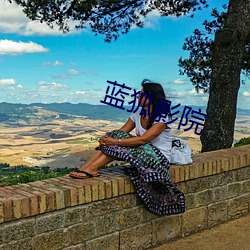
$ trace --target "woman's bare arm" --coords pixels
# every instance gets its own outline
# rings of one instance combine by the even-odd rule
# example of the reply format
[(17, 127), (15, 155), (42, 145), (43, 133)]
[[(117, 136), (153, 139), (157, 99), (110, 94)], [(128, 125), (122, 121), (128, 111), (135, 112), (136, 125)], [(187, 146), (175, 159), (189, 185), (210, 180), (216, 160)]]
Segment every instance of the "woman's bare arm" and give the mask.
[(161, 122), (154, 124), (148, 131), (141, 136), (137, 136), (129, 138), (121, 139), (120, 140), (111, 138), (112, 137), (106, 137), (104, 141), (100, 141), (100, 145), (103, 146), (117, 145), (134, 147), (142, 145), (148, 143), (154, 139), (162, 133), (167, 127), (168, 126), (164, 123)]
[(129, 118), (127, 121), (119, 130), (129, 133), (130, 132), (135, 128), (135, 123)]

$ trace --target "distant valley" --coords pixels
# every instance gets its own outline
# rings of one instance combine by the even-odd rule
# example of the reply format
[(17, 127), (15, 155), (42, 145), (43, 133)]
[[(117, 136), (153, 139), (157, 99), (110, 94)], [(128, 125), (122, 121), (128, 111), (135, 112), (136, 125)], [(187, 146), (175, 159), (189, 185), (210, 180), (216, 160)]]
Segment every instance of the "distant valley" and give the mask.
[[(103, 135), (108, 131), (120, 128), (130, 115), (131, 113), (121, 109), (107, 105), (100, 105), (61, 103), (44, 104), (36, 103), (27, 105), (21, 104), (0, 103), (0, 162), (7, 163), (11, 165), (47, 166), (56, 167), (73, 167), (78, 166), (88, 159), (98, 144), (98, 138)], [(237, 112), (237, 119), (235, 129), (235, 141), (250, 136), (250, 110), (245, 110), (239, 109)], [(185, 132), (182, 130), (177, 130), (177, 125), (173, 124), (173, 134), (185, 139), (192, 148), (194, 152), (198, 152), (201, 148), (199, 136), (195, 135), (193, 129)], [(205, 113), (205, 107), (191, 107), (196, 110), (200, 109)]]

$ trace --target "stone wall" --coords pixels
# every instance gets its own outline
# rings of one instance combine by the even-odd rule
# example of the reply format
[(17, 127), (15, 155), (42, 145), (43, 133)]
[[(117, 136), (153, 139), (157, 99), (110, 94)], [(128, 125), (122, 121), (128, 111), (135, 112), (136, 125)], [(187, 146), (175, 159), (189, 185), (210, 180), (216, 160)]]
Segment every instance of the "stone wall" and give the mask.
[(62, 249), (66, 250), (95, 249), (123, 249), (145, 249), (165, 243), (172, 239), (185, 236), (203, 229), (211, 227), (250, 212), (250, 145), (241, 147), (205, 153), (194, 156), (194, 163), (186, 166), (171, 166), (170, 173), (174, 183), (186, 194), (187, 212), (178, 215), (157, 217), (146, 210), (137, 196), (129, 178), (122, 173), (121, 169), (103, 170), (100, 177), (86, 180), (78, 180), (68, 177), (64, 177), (0, 188), (0, 250), (24, 249), (51, 250)]

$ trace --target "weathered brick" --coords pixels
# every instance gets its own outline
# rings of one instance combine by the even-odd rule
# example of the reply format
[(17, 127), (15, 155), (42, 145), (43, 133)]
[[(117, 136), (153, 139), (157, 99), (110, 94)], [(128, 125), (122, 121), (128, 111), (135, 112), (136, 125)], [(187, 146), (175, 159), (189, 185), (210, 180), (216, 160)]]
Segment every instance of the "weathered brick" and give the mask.
[(112, 196), (112, 182), (109, 180), (104, 180), (105, 186), (104, 188), (105, 192), (105, 198), (111, 198)]
[(35, 225), (35, 219), (27, 219), (25, 220), (19, 221), (12, 224), (7, 224), (3, 226), (2, 230), (2, 234), (3, 242), (8, 243), (8, 242), (22, 239), (33, 236), (36, 234)]
[(114, 198), (109, 199), (101, 201), (91, 203), (85, 206), (85, 218), (91, 218), (101, 216), (105, 214), (106, 214), (124, 209), (135, 207), (136, 203), (135, 195), (131, 194), (128, 195), (125, 195)]
[(245, 180), (245, 169), (244, 168), (240, 168), (242, 169), (238, 169), (236, 172), (236, 176), (235, 174), (236, 181), (240, 181)]
[(193, 208), (195, 208), (196, 205), (195, 200), (195, 193), (189, 193), (191, 194), (187, 194), (185, 195), (186, 209), (189, 210)]
[(102, 200), (105, 199), (105, 183), (104, 182), (100, 182), (98, 188), (98, 200)]
[(213, 190), (214, 200), (215, 201), (217, 202), (220, 201), (227, 199), (228, 195), (228, 186), (226, 185), (222, 185), (224, 186), (219, 186), (212, 189)]
[(25, 238), (27, 239), (22, 239), (17, 241), (13, 241), (9, 243), (7, 243), (1, 246), (0, 247), (1, 250), (32, 250), (31, 242), (31, 238)]
[(125, 182), (123, 177), (116, 177), (116, 178), (118, 181), (118, 194), (121, 195), (125, 194)]
[(86, 250), (94, 250), (92, 249), (99, 250), (115, 250), (119, 249), (119, 232), (115, 232), (117, 233), (114, 233), (97, 238), (86, 242)]
[(239, 196), (241, 192), (241, 183), (239, 182), (235, 182), (237, 183), (232, 183), (228, 184), (228, 197), (232, 197)]
[(76, 206), (78, 204), (77, 197), (77, 189), (71, 186), (65, 185), (61, 186), (61, 187), (69, 190), (70, 196), (70, 206)]
[(33, 191), (34, 194), (37, 195), (38, 199), (38, 209), (40, 210), (38, 210), (40, 214), (43, 213), (45, 213), (47, 208), (46, 205), (46, 195), (44, 193), (37, 191)]
[(80, 244), (73, 246), (69, 246), (62, 249), (63, 250), (86, 250), (86, 245), (84, 244)]
[(80, 243), (84, 243), (84, 242), (92, 239), (95, 238), (95, 223), (91, 222), (93, 221), (88, 221), (88, 222), (77, 224), (74, 225), (67, 228), (67, 232), (69, 233), (70, 243), (70, 245), (75, 245)]
[[(247, 180), (250, 179), (250, 165), (249, 163), (249, 167), (244, 168), (245, 170), (245, 176)], [(250, 155), (249, 153), (249, 157), (250, 159)]]
[(223, 201), (221, 202), (215, 203), (208, 205), (208, 227), (211, 227), (215, 225), (220, 224), (226, 221), (227, 219), (227, 201)]
[(250, 193), (250, 179), (248, 180), (242, 181), (241, 184), (241, 193)]
[(0, 223), (3, 223), (4, 221), (4, 203), (0, 197)]
[(217, 161), (213, 161), (211, 162), (212, 164), (212, 171), (213, 175), (219, 173), (219, 168), (220, 170), (219, 165), (217, 168)]
[(56, 212), (58, 213), (50, 213), (42, 216), (38, 218), (37, 218), (36, 222), (37, 230), (37, 234), (40, 234), (49, 231), (55, 230), (60, 228), (63, 227), (64, 220), (64, 216), (63, 213)]
[(207, 189), (209, 190), (202, 191), (195, 194), (195, 199), (194, 197), (195, 205), (196, 207), (203, 206), (213, 202), (214, 200), (213, 191), (211, 189)]
[(239, 197), (234, 198), (228, 201), (228, 217), (232, 219), (232, 218), (236, 218), (240, 216), (249, 212), (249, 202), (250, 196), (248, 193), (247, 195), (243, 195)]
[(177, 181), (176, 180), (176, 168), (171, 166), (170, 165), (169, 174), (172, 181), (173, 182)]
[(208, 175), (212, 175), (213, 173), (213, 166), (212, 162), (208, 162), (207, 166), (208, 170), (207, 169)]
[[(71, 199), (70, 195), (71, 197), (70, 191), (69, 189), (59, 185), (59, 183), (57, 187), (56, 185), (56, 189), (58, 189), (62, 191), (63, 193), (63, 197), (64, 205), (65, 209), (66, 207), (70, 207), (71, 205)], [(52, 210), (55, 205), (55, 200), (54, 196), (55, 196), (54, 192), (50, 191), (51, 193), (49, 197), (51, 200), (53, 197), (53, 206), (51, 205), (50, 209)], [(47, 205), (48, 203), (48, 197), (47, 199)], [(52, 200), (51, 201), (52, 203)]]
[(190, 193), (197, 192), (205, 190), (209, 189), (208, 188), (209, 183), (210, 183), (207, 178), (209, 178), (207, 177), (205, 178), (201, 178), (190, 180), (186, 182), (185, 181), (186, 187), (186, 193)]
[(160, 218), (153, 221), (152, 220), (153, 229), (153, 233), (152, 244), (154, 245), (158, 245), (163, 244), (170, 240), (181, 236), (181, 215), (176, 215), (172, 216), (169, 216)]
[(172, 181), (175, 183), (180, 182), (180, 168), (176, 166), (172, 166), (174, 167), (170, 167), (170, 169), (173, 168), (174, 170), (174, 179)]
[(78, 179), (73, 179), (71, 178), (69, 179), (65, 177), (60, 183), (64, 184), (62, 186), (66, 184), (68, 186), (76, 188), (77, 192), (77, 204), (83, 204), (85, 200), (84, 193), (84, 188), (82, 180)]
[(85, 219), (85, 214), (86, 206), (82, 207), (77, 207), (73, 208), (73, 207), (68, 210), (64, 212), (64, 226), (68, 226), (70, 225), (77, 224), (83, 221), (83, 216)]
[(96, 184), (92, 185), (92, 201), (98, 201), (99, 199), (98, 195), (99, 197), (99, 186), (97, 182)]
[(178, 182), (180, 183), (176, 183), (175, 186), (184, 193), (187, 193), (187, 188), (186, 183), (188, 182)]
[(124, 180), (124, 187), (125, 191), (124, 189), (125, 193), (126, 194), (132, 193), (131, 192), (131, 181), (129, 177), (125, 177)]
[(112, 233), (116, 231), (117, 231), (118, 225), (117, 227), (117, 222), (113, 214), (105, 214), (107, 215), (100, 216), (96, 218), (93, 222), (95, 225), (95, 236), (99, 237), (99, 236)]
[(118, 180), (112, 180), (112, 197), (114, 197), (118, 196), (119, 192), (119, 189)]
[(64, 202), (64, 195), (63, 191), (54, 187), (49, 187), (51, 188), (47, 188), (51, 191), (54, 192), (55, 196), (55, 208), (56, 210), (61, 209), (65, 207)]
[(88, 203), (92, 201), (92, 189), (91, 185), (85, 184), (84, 185), (84, 190), (85, 198), (84, 203)]
[(152, 244), (152, 228), (151, 221), (147, 223), (143, 224), (124, 230), (120, 232), (120, 250), (133, 250), (144, 249), (148, 248), (153, 245)]
[(16, 193), (23, 195), (21, 196), (25, 196), (29, 198), (29, 214), (32, 215), (37, 215), (38, 213), (38, 199), (37, 195), (33, 194), (32, 191), (33, 190), (27, 190), (26, 187), (23, 187), (15, 191), (18, 192)]
[(185, 174), (184, 167), (179, 167), (179, 180), (177, 181), (181, 182), (185, 180)]
[(247, 154), (243, 154), (241, 155), (240, 156), (240, 166), (242, 167), (246, 167), (247, 165)]
[(203, 229), (207, 228), (207, 207), (199, 207), (201, 208), (197, 208), (186, 211), (183, 215), (182, 213), (182, 235), (187, 235), (191, 233), (196, 232)]
[(68, 231), (63, 229), (57, 229), (59, 230), (49, 232), (34, 236), (31, 241), (32, 247), (32, 249), (47, 250), (57, 250), (69, 245), (70, 240)]
[(19, 198), (12, 198), (13, 214), (13, 219), (17, 219), (21, 218), (22, 214), (21, 209), (21, 199)]
[(3, 206), (4, 222), (7, 222), (12, 220), (13, 219), (13, 215), (12, 204), (11, 199), (7, 198), (0, 198), (0, 202), (2, 202)]
[(190, 178), (190, 167), (188, 164), (187, 166), (183, 166), (184, 170), (185, 180), (189, 180)]
[(144, 221), (143, 212), (144, 208), (142, 207), (134, 207), (134, 208), (123, 210), (116, 213), (115, 215), (118, 227), (118, 230), (124, 229), (130, 227), (137, 225), (143, 222)]

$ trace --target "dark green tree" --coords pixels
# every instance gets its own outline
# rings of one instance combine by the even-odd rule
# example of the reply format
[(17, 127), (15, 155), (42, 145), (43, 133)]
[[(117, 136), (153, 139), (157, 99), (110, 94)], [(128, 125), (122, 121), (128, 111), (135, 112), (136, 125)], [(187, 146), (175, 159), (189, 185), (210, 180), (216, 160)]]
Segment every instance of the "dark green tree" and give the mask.
[[(213, 74), (213, 63), (214, 56), (213, 52), (219, 44), (214, 39), (215, 34), (219, 35), (219, 38), (223, 39), (223, 49), (226, 49), (233, 41), (232, 34), (233, 30), (229, 28), (227, 6), (223, 5), (224, 10), (221, 14), (214, 8), (211, 14), (213, 21), (204, 21), (204, 30), (195, 29), (192, 36), (186, 38), (183, 49), (190, 52), (188, 59), (179, 58), (180, 73), (188, 76), (195, 87), (197, 91), (201, 90), (208, 93), (210, 89), (210, 84)], [(211, 118), (206, 121), (205, 132), (201, 137), (203, 147), (202, 151), (216, 150), (217, 149), (231, 147), (233, 141), (233, 137), (235, 117), (230, 110), (235, 110), (237, 103), (235, 99), (229, 99), (234, 94), (229, 92), (233, 91), (232, 81), (227, 77), (228, 83), (224, 82), (224, 87), (222, 86), (219, 92), (211, 92), (210, 99), (219, 100), (215, 103), (210, 102), (208, 106), (208, 111)], [(250, 26), (246, 30), (245, 42), (243, 54), (239, 62), (240, 69), (240, 73), (237, 71), (245, 79), (249, 78), (250, 74)], [(218, 79), (219, 75), (217, 75), (216, 82), (213, 82), (214, 85), (219, 85)], [(241, 26), (247, 25), (247, 19), (245, 24), (243, 20), (242, 21)], [(223, 120), (220, 116), (220, 112), (223, 112)], [(223, 93), (223, 89), (228, 91), (228, 94)], [(233, 84), (239, 87), (239, 82)], [(214, 86), (214, 89), (219, 89), (219, 86)], [(234, 90), (236, 95), (238, 92), (237, 88)], [(246, 81), (242, 80), (240, 81), (243, 83)], [(235, 29), (239, 29), (236, 25)], [(237, 35), (240, 36), (240, 31)], [(219, 108), (215, 106), (220, 105)], [(217, 99), (219, 95), (221, 97)], [(228, 52), (230, 54), (229, 49)]]
[[(207, 110), (207, 117), (201, 137), (202, 147), (202, 151), (208, 151), (231, 147), (233, 140), (235, 118), (238, 92), (240, 84), (240, 79), (247, 41), (249, 41), (250, 23), (250, 0), (229, 0), (227, 15), (226, 19), (221, 21), (221, 25), (215, 33), (215, 37), (213, 40), (212, 47), (208, 50), (205, 43), (204, 48), (205, 52), (201, 51), (196, 52), (206, 55), (211, 61), (201, 60), (198, 65), (210, 63), (212, 68), (202, 67), (207, 70), (200, 73), (200, 77), (205, 80), (195, 82), (197, 89), (202, 88), (207, 92), (209, 87), (209, 98)], [(129, 31), (133, 24), (143, 28), (143, 17), (146, 17), (151, 11), (156, 10), (163, 16), (173, 15), (178, 16), (185, 15), (207, 6), (207, 0), (167, 0), (163, 1), (151, 0), (125, 0), (123, 1), (113, 0), (7, 0), (12, 1), (22, 6), (25, 13), (30, 19), (45, 22), (52, 27), (56, 24), (66, 33), (69, 29), (69, 21), (77, 21), (77, 28), (84, 28), (89, 26), (95, 34), (101, 34), (105, 35), (105, 40), (110, 41)], [(207, 77), (209, 77), (209, 82), (206, 82)]]
[[(190, 37), (186, 38), (183, 47), (184, 51), (189, 51), (189, 57), (185, 59), (181, 58), (179, 59), (180, 73), (182, 75), (186, 74), (190, 79), (192, 83), (197, 91), (201, 90), (204, 92), (209, 92), (209, 88), (211, 79), (212, 67), (212, 50), (214, 43), (214, 37), (216, 32), (224, 27), (227, 17), (227, 5), (224, 5), (223, 7), (225, 11), (219, 13), (217, 9), (213, 9), (211, 15), (213, 18), (212, 22), (206, 20), (203, 22), (204, 30), (195, 29), (193, 33)], [(246, 42), (244, 55), (243, 58), (241, 68), (242, 77), (246, 79), (250, 79), (250, 35)], [(245, 80), (240, 81), (244, 84)]]
[(38, 20), (46, 23), (52, 28), (56, 23), (64, 33), (65, 32), (69, 31), (69, 21), (76, 21), (76, 27), (81, 29), (89, 26), (95, 34), (101, 34), (105, 35), (105, 40), (109, 42), (113, 39), (117, 39), (120, 35), (128, 32), (133, 24), (139, 27), (143, 27), (143, 19), (150, 11), (157, 10), (163, 16), (173, 15), (178, 16), (184, 15), (207, 6), (206, 0), (165, 0), (161, 1), (155, 0), (148, 0), (144, 1), (140, 0), (89, 0), (7, 0), (22, 6), (25, 14), (32, 20)]

